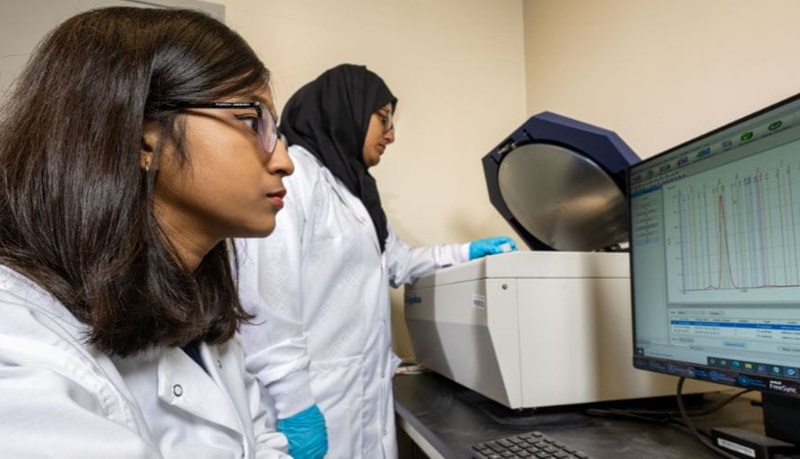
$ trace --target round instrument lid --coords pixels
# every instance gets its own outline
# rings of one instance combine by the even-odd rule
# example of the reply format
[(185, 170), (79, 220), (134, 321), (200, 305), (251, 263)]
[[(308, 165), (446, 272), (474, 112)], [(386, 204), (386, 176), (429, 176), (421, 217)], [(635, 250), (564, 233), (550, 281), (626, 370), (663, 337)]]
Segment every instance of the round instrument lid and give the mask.
[(520, 146), (505, 155), (499, 167), (498, 182), (501, 195), (505, 203), (518, 222), (535, 238), (554, 249), (565, 251), (588, 251), (611, 246), (626, 241), (628, 237), (626, 199), (620, 188), (603, 169), (582, 154), (560, 146), (538, 143), (533, 143)]
[(640, 159), (614, 132), (550, 112), (543, 112), (533, 116), (507, 137), (483, 158), (484, 171), (491, 202), (531, 249), (540, 250), (580, 251), (615, 250), (628, 241), (628, 221), (626, 177), (628, 167)]

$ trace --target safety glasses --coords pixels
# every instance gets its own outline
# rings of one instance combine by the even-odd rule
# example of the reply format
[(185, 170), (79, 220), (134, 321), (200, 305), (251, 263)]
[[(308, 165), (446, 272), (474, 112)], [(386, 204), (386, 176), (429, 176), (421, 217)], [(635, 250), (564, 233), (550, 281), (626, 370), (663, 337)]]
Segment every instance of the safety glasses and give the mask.
[(393, 114), (390, 110), (386, 113), (378, 112), (377, 113), (382, 124), (382, 130), (384, 134), (385, 134), (394, 129), (393, 120)]
[(275, 150), (279, 136), (275, 119), (268, 110), (268, 116), (264, 117), (264, 110), (260, 102), (209, 102), (207, 103), (186, 103), (166, 104), (160, 107), (163, 109), (240, 109), (251, 108), (256, 111), (256, 118), (253, 118), (251, 114), (243, 114), (234, 116), (238, 119), (246, 121), (251, 119), (254, 124), (250, 126), (258, 135), (262, 148), (267, 155), (271, 155)]

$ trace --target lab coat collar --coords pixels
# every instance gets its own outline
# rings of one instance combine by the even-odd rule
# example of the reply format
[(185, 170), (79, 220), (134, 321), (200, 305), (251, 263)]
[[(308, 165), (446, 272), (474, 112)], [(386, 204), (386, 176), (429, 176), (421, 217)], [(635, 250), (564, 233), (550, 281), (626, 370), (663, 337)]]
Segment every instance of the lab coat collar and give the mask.
[[(323, 177), (328, 181), (330, 187), (344, 204), (351, 209), (354, 216), (363, 225), (368, 225), (372, 228), (374, 224), (366, 208), (359, 198), (349, 192), (341, 180), (336, 177), (317, 160), (322, 172)], [(370, 238), (376, 251), (380, 254), (381, 250), (377, 235)]]
[(210, 373), (207, 373), (181, 349), (177, 348), (165, 349), (159, 361), (158, 370), (158, 395), (161, 400), (177, 409), (187, 412), (207, 421), (218, 424), (243, 435), (243, 427), (237, 415), (233, 410), (234, 406), (224, 389), (224, 384), (219, 384), (220, 378), (219, 373), (215, 365), (216, 358), (213, 354), (214, 350), (204, 343), (200, 343), (200, 348), (204, 364)]

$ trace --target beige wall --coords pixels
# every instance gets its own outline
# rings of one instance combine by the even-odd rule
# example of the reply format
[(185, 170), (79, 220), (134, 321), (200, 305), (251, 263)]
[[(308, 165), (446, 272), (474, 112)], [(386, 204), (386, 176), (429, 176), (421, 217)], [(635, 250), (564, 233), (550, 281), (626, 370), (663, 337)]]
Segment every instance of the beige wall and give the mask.
[[(279, 110), (296, 89), (330, 67), (343, 62), (365, 64), (383, 77), (399, 99), (396, 123), (397, 140), (374, 172), (390, 222), (403, 239), (414, 245), (461, 242), (497, 234), (516, 236), (488, 201), (480, 159), (503, 138), (526, 119), (522, 13), (522, 0), (215, 0), (226, 7), (226, 22), (244, 36), (274, 73), (274, 91)], [(401, 290), (393, 292), (393, 321), (396, 352), (405, 359), (413, 354), (403, 320)]]
[(528, 112), (553, 111), (616, 131), (642, 157), (647, 157), (800, 91), (800, 28), (796, 25), (800, 14), (800, 1), (790, 0), (524, 0), (524, 22)]
[[(548, 110), (614, 130), (642, 157), (647, 157), (798, 91), (800, 85), (799, 28), (800, 2), (791, 0), (215, 0), (226, 6), (227, 23), (243, 34), (274, 72), (274, 89), (279, 109), (295, 89), (331, 66), (344, 62), (363, 63), (383, 76), (400, 100), (396, 122), (398, 139), (375, 172), (390, 221), (403, 239), (413, 244), (459, 242), (495, 234), (515, 235), (489, 204), (479, 159), (530, 115)], [(402, 318), (402, 297), (395, 291), (393, 301), (396, 351), (404, 358), (413, 355)]]

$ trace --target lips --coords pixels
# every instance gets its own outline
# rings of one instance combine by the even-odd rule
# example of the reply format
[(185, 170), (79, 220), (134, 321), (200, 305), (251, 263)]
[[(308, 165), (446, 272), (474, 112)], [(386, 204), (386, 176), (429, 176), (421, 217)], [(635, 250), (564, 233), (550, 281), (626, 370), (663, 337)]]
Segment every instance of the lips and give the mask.
[(284, 202), (283, 202), (286, 195), (286, 191), (284, 190), (279, 190), (267, 194), (266, 196), (274, 202), (281, 207), (283, 207)]

